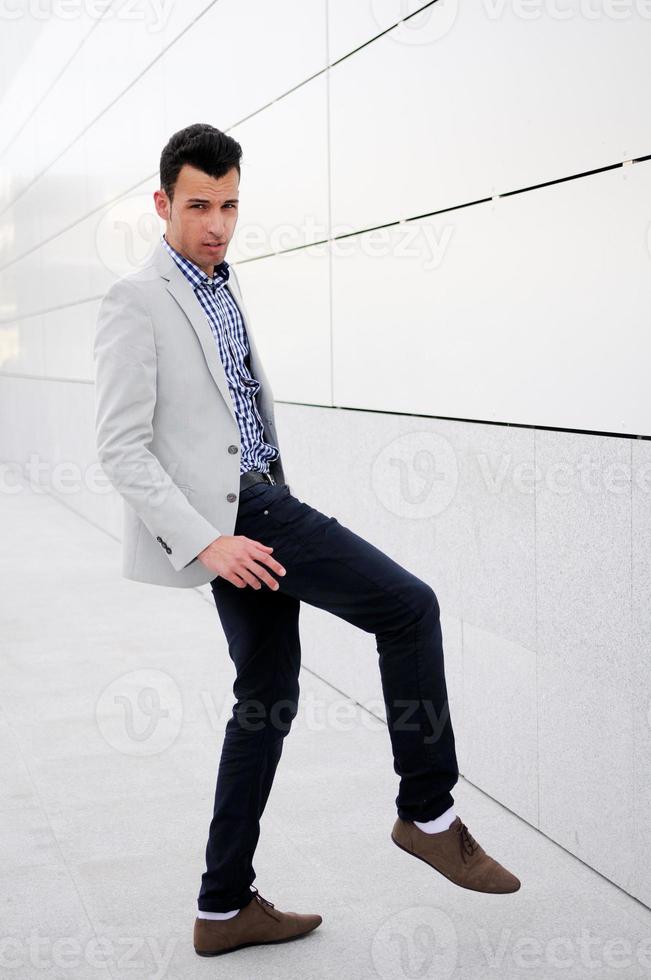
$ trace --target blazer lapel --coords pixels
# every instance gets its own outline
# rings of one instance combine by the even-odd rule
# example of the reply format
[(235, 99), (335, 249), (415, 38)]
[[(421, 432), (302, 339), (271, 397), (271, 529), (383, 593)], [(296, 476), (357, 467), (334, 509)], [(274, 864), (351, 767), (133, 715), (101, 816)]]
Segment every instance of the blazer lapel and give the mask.
[(164, 247), (159, 242), (155, 256), (155, 263), (162, 278), (166, 280), (167, 289), (177, 302), (189, 320), (200, 342), (208, 367), (215, 382), (220, 391), (233, 418), (237, 422), (228, 384), (216, 341), (207, 318), (195, 294), (192, 286)]
[[(200, 342), (210, 372), (221, 393), (232, 416), (237, 421), (227, 380), (217, 345), (208, 320), (196, 296), (192, 286), (160, 241), (154, 254), (154, 263), (160, 275), (166, 282), (166, 288), (178, 303), (190, 322)], [(261, 385), (257, 400), (263, 416), (268, 421), (273, 421), (273, 395), (260, 359), (248, 316), (237, 280), (231, 265), (227, 285), (236, 301), (243, 320), (247, 336), (250, 354), (250, 368), (253, 376)]]

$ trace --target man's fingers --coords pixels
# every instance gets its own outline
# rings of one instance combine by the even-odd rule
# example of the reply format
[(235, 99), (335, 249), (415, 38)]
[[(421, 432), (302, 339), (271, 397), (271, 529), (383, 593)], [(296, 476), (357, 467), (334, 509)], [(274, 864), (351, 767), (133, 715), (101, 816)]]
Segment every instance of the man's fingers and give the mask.
[(270, 555), (265, 553), (273, 551), (273, 547), (264, 545), (263, 543), (254, 539), (245, 538), (252, 546), (249, 553), (249, 557), (256, 559), (265, 561), (271, 569), (281, 575), (285, 574), (286, 569)]
[(275, 559), (270, 555), (253, 550), (251, 554), (252, 559), (264, 562), (270, 569), (280, 575), (284, 575), (286, 571), (284, 567)]
[(239, 574), (233, 572), (226, 578), (229, 582), (239, 588), (244, 588), (248, 585), (252, 584), (250, 580), (243, 572)]
[(249, 566), (258, 578), (262, 580), (266, 584), (275, 591), (280, 587), (276, 579), (268, 573), (265, 567), (254, 560), (253, 559)]
[(249, 572), (247, 568), (243, 567), (239, 570), (239, 575), (251, 586), (256, 589), (260, 589), (261, 585), (258, 579), (254, 575)]
[(271, 556), (272, 546), (267, 546), (256, 540), (241, 536), (246, 545), (241, 556), (235, 560), (236, 566), (227, 578), (233, 584), (240, 588), (248, 585), (256, 589), (260, 589), (262, 583), (273, 591), (277, 591), (279, 587), (278, 580), (271, 575), (270, 571), (282, 577), (287, 573), (283, 565)]
[(245, 541), (259, 548), (263, 549), (267, 551), (273, 551), (273, 547), (264, 545), (263, 543), (255, 539), (251, 539), (245, 536), (242, 536)]

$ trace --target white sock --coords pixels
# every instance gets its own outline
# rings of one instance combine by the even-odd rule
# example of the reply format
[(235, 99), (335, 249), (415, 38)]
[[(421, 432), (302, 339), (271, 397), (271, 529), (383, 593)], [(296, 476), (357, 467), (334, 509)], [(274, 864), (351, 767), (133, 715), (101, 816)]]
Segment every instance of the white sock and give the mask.
[(199, 910), (197, 913), (197, 917), (201, 919), (218, 920), (222, 920), (231, 918), (237, 914), (241, 909), (236, 909), (228, 912), (212, 912)]
[(197, 915), (198, 918), (212, 920), (224, 920), (229, 919), (238, 914), (241, 909), (237, 909), (226, 912), (213, 912), (198, 910)]
[(420, 829), (427, 833), (432, 833), (441, 832), (447, 830), (456, 817), (454, 806), (453, 806), (438, 817), (425, 822), (414, 821), (415, 825)]

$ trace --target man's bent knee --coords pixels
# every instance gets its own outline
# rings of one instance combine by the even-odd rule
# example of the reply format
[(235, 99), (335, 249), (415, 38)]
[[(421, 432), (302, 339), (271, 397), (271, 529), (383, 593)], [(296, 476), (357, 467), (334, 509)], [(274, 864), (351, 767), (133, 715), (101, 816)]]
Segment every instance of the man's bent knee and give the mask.
[(427, 614), (433, 609), (436, 616), (438, 617), (440, 613), (440, 608), (437, 597), (432, 587), (424, 581), (416, 578), (408, 593), (408, 600), (413, 610), (418, 614), (419, 618)]

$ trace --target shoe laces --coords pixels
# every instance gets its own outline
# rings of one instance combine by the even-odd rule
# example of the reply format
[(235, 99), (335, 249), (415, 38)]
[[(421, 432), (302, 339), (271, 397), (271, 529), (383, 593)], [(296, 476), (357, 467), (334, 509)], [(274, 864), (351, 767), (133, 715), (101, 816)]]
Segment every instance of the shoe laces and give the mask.
[(473, 837), (464, 822), (461, 822), (458, 831), (463, 860), (465, 860), (465, 854), (471, 856), (479, 846), (475, 839)]
[(253, 886), (252, 890), (254, 894), (258, 899), (262, 903), (272, 908), (276, 908), (274, 904), (266, 899), (262, 896), (260, 894), (257, 887)]

